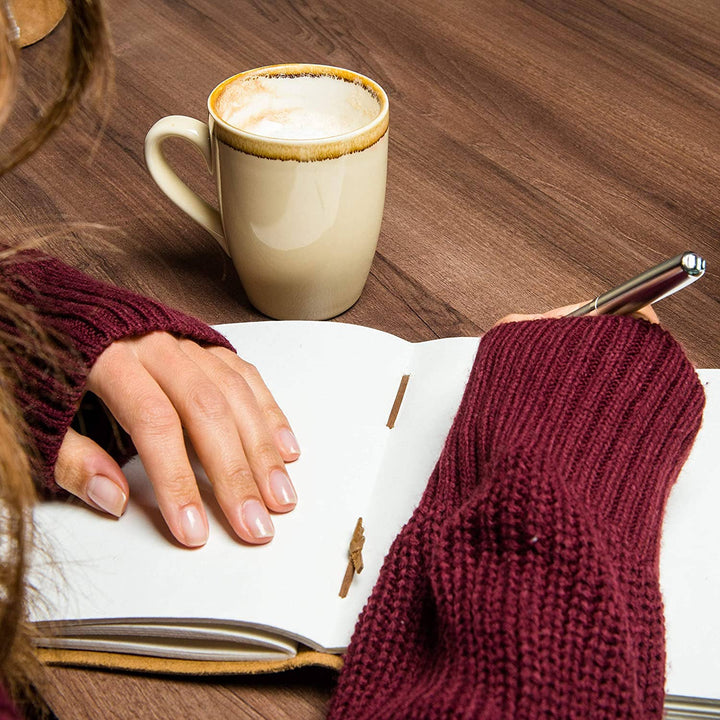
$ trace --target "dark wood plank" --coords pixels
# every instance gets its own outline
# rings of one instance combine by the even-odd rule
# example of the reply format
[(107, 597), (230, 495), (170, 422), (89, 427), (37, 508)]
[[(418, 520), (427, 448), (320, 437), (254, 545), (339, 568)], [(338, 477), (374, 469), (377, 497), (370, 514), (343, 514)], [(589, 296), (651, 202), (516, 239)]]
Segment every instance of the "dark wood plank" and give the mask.
[(305, 669), (283, 674), (263, 676), (229, 677), (214, 679), (181, 679), (159, 676), (96, 672), (67, 668), (53, 668), (43, 686), (43, 696), (59, 718), (71, 718), (75, 720), (96, 720), (100, 718), (141, 718), (151, 720), (178, 718), (185, 720), (207, 720), (212, 717), (242, 720), (316, 720), (322, 717), (335, 679), (335, 672), (321, 669)]

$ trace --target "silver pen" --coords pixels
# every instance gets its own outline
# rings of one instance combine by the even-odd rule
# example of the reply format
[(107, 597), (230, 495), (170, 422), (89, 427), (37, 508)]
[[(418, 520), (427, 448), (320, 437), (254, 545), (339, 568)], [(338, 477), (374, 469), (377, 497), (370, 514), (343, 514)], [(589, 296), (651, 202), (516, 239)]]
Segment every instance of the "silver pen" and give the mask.
[(586, 315), (594, 312), (599, 315), (606, 314), (624, 315), (633, 313), (643, 307), (656, 302), (687, 286), (701, 277), (705, 271), (705, 260), (695, 253), (688, 251), (665, 261), (617, 287), (598, 296), (592, 301), (572, 312), (567, 316), (574, 317)]

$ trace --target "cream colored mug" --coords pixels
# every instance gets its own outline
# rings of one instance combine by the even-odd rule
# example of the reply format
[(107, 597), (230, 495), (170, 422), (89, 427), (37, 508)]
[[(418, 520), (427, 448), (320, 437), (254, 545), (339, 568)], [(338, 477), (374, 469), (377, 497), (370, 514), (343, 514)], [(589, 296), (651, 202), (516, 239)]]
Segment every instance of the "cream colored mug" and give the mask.
[[(209, 124), (184, 116), (163, 117), (150, 129), (145, 142), (145, 158), (151, 176), (169, 198), (212, 234), (231, 258), (250, 301), (262, 313), (277, 319), (326, 319), (342, 313), (358, 300), (367, 279), (379, 236), (385, 197), (389, 112), (387, 95), (379, 85), (359, 73), (323, 65), (291, 64), (265, 67), (243, 72), (224, 81), (213, 90), (208, 99)], [(219, 211), (202, 199), (180, 179), (164, 157), (161, 146), (168, 137), (185, 138), (201, 151), (218, 187)]]

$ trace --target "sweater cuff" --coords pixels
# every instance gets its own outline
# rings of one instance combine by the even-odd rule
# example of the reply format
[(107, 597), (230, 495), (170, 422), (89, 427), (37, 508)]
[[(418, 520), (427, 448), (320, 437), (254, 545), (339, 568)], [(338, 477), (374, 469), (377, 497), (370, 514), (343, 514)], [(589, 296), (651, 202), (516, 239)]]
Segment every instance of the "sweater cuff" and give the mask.
[[(202, 322), (151, 299), (95, 280), (53, 258), (35, 251), (25, 251), (14, 256), (11, 263), (0, 266), (3, 289), (14, 301), (35, 313), (39, 325), (47, 336), (47, 341), (29, 342), (26, 336), (31, 330), (12, 323), (7, 317), (0, 318), (6, 332), (18, 340), (14, 359), (18, 378), (16, 397), (36, 449), (39, 481), (54, 493), (59, 490), (54, 481), (54, 468), (61, 443), (79, 408), (90, 370), (98, 357), (114, 341), (155, 331), (164, 331), (206, 345), (217, 345), (233, 349), (224, 337)], [(94, 413), (91, 438), (118, 438), (117, 428), (111, 428), (112, 419), (103, 413)], [(120, 461), (127, 459), (129, 439), (125, 436), (125, 447), (113, 447), (111, 453)]]
[[(456, 424), (472, 430), (472, 441), (478, 464), (491, 472), (495, 462), (509, 451), (522, 454), (539, 473), (555, 472), (566, 478), (571, 492), (592, 493), (602, 511), (620, 511), (639, 516), (643, 511), (662, 515), (668, 483), (654, 483), (654, 477), (676, 477), (689, 452), (701, 421), (704, 395), (700, 381), (679, 344), (661, 326), (628, 317), (544, 319), (499, 325), (483, 337)], [(647, 495), (631, 499), (618, 510), (618, 500), (623, 484), (636, 483)], [(627, 522), (628, 542), (639, 542), (632, 522)], [(575, 478), (585, 479), (581, 487)]]

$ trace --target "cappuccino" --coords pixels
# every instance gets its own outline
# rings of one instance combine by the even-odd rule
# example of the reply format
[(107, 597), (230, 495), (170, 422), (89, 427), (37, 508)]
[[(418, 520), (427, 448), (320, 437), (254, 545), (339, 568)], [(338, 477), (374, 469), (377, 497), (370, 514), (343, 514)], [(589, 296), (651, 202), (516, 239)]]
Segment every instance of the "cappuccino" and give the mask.
[(377, 117), (381, 109), (380, 100), (359, 83), (333, 75), (258, 75), (234, 80), (225, 86), (215, 101), (215, 112), (227, 124), (251, 134), (286, 140), (308, 140), (332, 137), (348, 134), (365, 127)]

